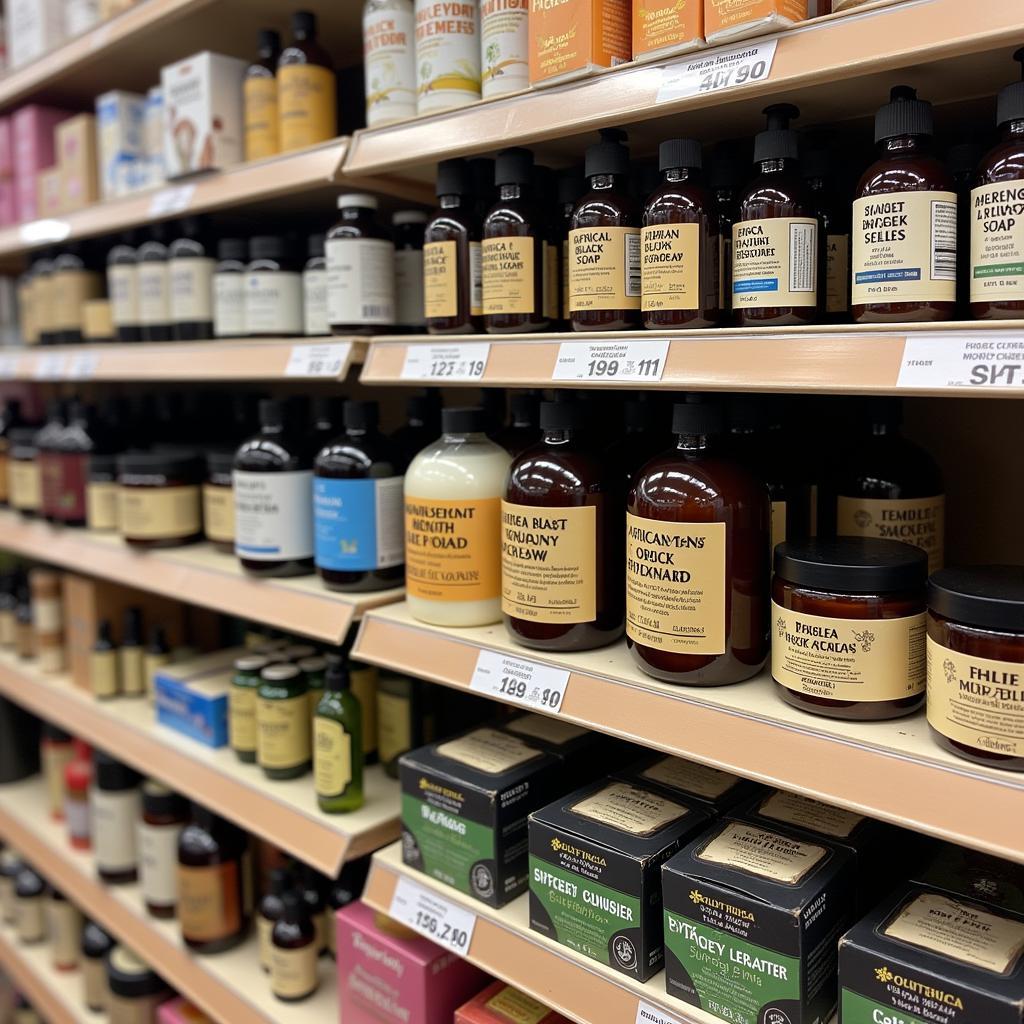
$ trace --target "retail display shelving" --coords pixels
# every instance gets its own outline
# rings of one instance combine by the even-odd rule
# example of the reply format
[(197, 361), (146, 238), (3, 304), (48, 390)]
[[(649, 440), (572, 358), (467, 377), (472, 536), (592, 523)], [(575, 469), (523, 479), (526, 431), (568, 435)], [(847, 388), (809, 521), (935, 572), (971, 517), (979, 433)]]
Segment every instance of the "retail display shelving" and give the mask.
[(0, 973), (6, 974), (49, 1024), (102, 1024), (106, 1019), (104, 1014), (90, 1012), (85, 1006), (82, 997), (81, 971), (67, 972), (57, 970), (52, 964), (50, 947), (46, 942), (27, 945), (19, 944), (13, 927), (0, 924)]
[(284, 1004), (271, 995), (268, 978), (260, 969), (256, 935), (232, 951), (206, 957), (193, 955), (183, 943), (176, 920), (156, 920), (147, 914), (138, 885), (107, 886), (97, 879), (91, 854), (71, 849), (62, 825), (45, 817), (46, 799), (45, 785), (39, 777), (0, 788), (0, 835), (50, 883), (73, 899), (82, 910), (159, 971), (167, 982), (217, 1020), (239, 1024), (321, 1024), (337, 1015), (337, 1002), (334, 965), (328, 959), (319, 962), (320, 988), (316, 995), (297, 1005)]

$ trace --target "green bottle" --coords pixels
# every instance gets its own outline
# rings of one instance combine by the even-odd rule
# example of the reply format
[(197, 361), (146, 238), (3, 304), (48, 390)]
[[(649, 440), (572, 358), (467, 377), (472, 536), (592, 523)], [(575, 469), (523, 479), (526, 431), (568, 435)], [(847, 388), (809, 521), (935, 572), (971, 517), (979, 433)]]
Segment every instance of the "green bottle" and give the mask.
[(234, 671), (229, 692), (229, 742), (239, 761), (255, 764), (257, 756), (257, 706), (258, 692), (261, 682), (260, 673), (267, 664), (267, 659), (259, 655), (248, 655), (234, 660)]
[(314, 780), (320, 809), (327, 813), (347, 813), (358, 809), (364, 804), (363, 781), (362, 713), (360, 702), (353, 693), (347, 664), (340, 655), (328, 655), (324, 694), (319, 703), (314, 722)]
[(257, 760), (267, 777), (274, 779), (291, 779), (305, 774), (310, 768), (311, 750), (307, 688), (305, 680), (297, 667), (289, 663), (269, 664), (262, 669), (257, 701)]

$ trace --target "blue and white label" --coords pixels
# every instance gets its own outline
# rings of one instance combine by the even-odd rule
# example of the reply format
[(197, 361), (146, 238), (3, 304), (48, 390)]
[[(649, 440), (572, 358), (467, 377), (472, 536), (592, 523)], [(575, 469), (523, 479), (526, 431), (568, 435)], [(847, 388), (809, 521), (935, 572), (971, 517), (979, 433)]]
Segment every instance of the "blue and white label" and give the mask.
[(349, 479), (315, 478), (313, 488), (315, 543), (315, 563), (321, 569), (360, 572), (402, 565), (404, 558), (403, 517), (403, 477), (398, 476), (378, 479)]
[(235, 549), (237, 554), (247, 559), (261, 561), (310, 558), (313, 554), (312, 472), (304, 471), (264, 473), (234, 470), (233, 477), (236, 522)]

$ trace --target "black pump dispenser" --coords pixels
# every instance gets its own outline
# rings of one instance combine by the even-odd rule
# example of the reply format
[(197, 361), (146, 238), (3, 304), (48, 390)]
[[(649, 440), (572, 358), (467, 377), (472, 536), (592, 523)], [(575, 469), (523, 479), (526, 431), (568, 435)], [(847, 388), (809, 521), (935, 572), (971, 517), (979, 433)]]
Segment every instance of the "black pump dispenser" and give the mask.
[(1021, 80), (1008, 85), (999, 92), (997, 103), (997, 126), (1001, 127), (1008, 123), (1016, 121), (1024, 121), (1024, 46), (1013, 54), (1013, 59), (1021, 64)]
[(923, 135), (930, 136), (934, 134), (934, 121), (931, 103), (918, 99), (916, 89), (906, 86), (897, 86), (892, 88), (889, 103), (884, 105), (878, 110), (875, 120), (875, 143), (903, 136)]
[(800, 109), (791, 104), (774, 104), (764, 109), (763, 113), (767, 118), (767, 128), (756, 136), (754, 150), (754, 164), (769, 160), (790, 159), (795, 160), (799, 159), (799, 139), (797, 133), (790, 126), (790, 122), (800, 117)]
[(585, 159), (585, 178), (590, 178), (600, 175), (625, 175), (629, 173), (630, 156), (626, 140), (626, 133), (618, 129), (605, 129), (601, 130), (602, 141), (587, 148)]

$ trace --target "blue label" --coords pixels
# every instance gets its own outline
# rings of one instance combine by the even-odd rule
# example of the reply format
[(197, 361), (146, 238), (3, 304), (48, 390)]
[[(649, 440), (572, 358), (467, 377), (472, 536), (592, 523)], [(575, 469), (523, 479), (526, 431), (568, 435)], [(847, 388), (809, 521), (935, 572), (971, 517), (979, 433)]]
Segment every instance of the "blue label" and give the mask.
[(882, 270), (856, 273), (855, 284), (865, 284), (896, 281), (920, 281), (922, 277), (922, 272), (920, 268)]
[(779, 283), (778, 278), (761, 278), (759, 279), (751, 279), (735, 282), (733, 290), (735, 294), (740, 294), (756, 292), (776, 292), (779, 288)]
[(358, 572), (401, 565), (403, 560), (402, 505), (402, 477), (375, 479), (333, 479), (316, 477), (314, 481), (313, 490), (316, 565), (323, 569)]

